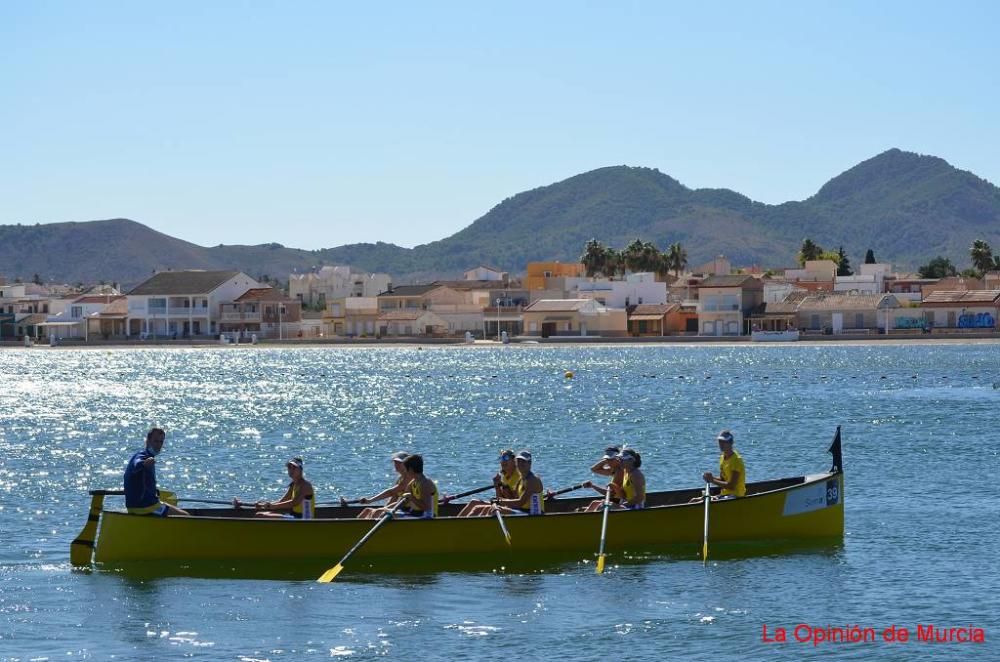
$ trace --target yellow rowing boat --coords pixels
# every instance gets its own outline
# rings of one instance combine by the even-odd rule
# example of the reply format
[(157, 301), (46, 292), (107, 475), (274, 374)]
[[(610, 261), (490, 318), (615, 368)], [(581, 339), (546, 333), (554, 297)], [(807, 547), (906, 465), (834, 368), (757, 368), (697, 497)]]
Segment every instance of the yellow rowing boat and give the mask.
[[(299, 567), (306, 576), (334, 562), (372, 528), (372, 520), (356, 520), (357, 507), (320, 507), (312, 520), (254, 519), (251, 511), (222, 508), (188, 509), (192, 517), (139, 516), (101, 508), (104, 492), (95, 492), (88, 526), (74, 544), (73, 564), (90, 565), (89, 547), (93, 547), (96, 563), (111, 566), (155, 562), (162, 567), (207, 563), (227, 565), (262, 562)], [(545, 516), (505, 518), (511, 539), (509, 546), (494, 517), (455, 518), (461, 504), (441, 505), (439, 517), (433, 520), (397, 520), (384, 527), (357, 555), (358, 567), (390, 568), (473, 567), (494, 568), (518, 560), (523, 565), (534, 558), (592, 558), (601, 528), (602, 513), (576, 512), (594, 497), (552, 499), (546, 503)], [(797, 541), (839, 542), (844, 534), (844, 485), (839, 428), (833, 444), (834, 464), (829, 472), (747, 484), (747, 497), (712, 501), (709, 537), (714, 550), (728, 543), (750, 543), (764, 549)], [(645, 510), (610, 512), (606, 549), (612, 557), (676, 550), (683, 554), (701, 549), (703, 528), (702, 490), (696, 488), (649, 493)]]

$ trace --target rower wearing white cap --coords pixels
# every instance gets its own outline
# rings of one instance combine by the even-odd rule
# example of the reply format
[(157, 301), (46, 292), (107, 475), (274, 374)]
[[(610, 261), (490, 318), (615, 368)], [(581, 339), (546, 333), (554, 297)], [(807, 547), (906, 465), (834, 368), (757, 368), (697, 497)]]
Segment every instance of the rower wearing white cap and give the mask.
[[(498, 460), (500, 465), (499, 469), (493, 478), (496, 499), (508, 499), (516, 496), (517, 484), (521, 480), (521, 476), (516, 467), (515, 452), (510, 449), (505, 449), (500, 452)], [(460, 517), (491, 514), (490, 501), (474, 499), (467, 503), (457, 515)], [(446, 503), (454, 497), (446, 496), (441, 503)]]
[[(404, 493), (406, 484), (410, 481), (406, 475), (404, 463), (409, 456), (409, 452), (399, 451), (392, 454), (391, 458), (393, 467), (398, 475), (396, 482), (391, 486), (371, 497), (363, 497), (358, 500), (359, 503), (364, 504), (380, 501), (386, 499), (393, 499)], [(360, 518), (370, 518), (380, 509), (374, 508), (366, 508), (359, 515)], [(346, 501), (342, 498), (342, 505), (346, 505)]]
[(496, 499), (491, 509), (512, 515), (544, 515), (544, 487), (541, 479), (532, 472), (532, 454), (526, 450), (522, 450), (515, 457), (516, 466), (521, 478), (516, 487), (516, 497), (508, 499)]
[(593, 481), (589, 480), (583, 483), (584, 487), (591, 488), (601, 494), (602, 498), (593, 501), (585, 507), (585, 511), (591, 512), (600, 510), (604, 503), (603, 495), (607, 489), (611, 490), (611, 502), (616, 504), (621, 501), (623, 494), (622, 486), (624, 479), (624, 472), (620, 456), (620, 449), (614, 445), (605, 449), (603, 457), (591, 467), (591, 472), (603, 476), (610, 476), (611, 480), (606, 487), (595, 485)]
[(717, 439), (721, 453), (719, 461), (719, 476), (714, 476), (710, 471), (703, 474), (704, 481), (721, 487), (720, 498), (742, 497), (746, 495), (745, 479), (746, 473), (744, 462), (739, 453), (734, 450), (734, 436), (728, 429), (720, 432)]
[[(313, 519), (315, 511), (315, 494), (312, 484), (304, 478), (303, 458), (296, 457), (289, 460), (286, 464), (288, 475), (292, 480), (283, 496), (277, 501), (259, 501), (254, 504), (256, 517)], [(238, 499), (234, 499), (233, 504), (237, 510), (244, 505)]]

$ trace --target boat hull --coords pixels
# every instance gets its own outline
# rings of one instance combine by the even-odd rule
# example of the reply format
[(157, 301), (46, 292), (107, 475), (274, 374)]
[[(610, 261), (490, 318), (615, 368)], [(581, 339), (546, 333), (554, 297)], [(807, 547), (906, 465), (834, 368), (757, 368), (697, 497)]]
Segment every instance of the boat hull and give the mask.
[[(158, 518), (104, 510), (96, 546), (96, 562), (111, 565), (153, 561), (180, 564), (200, 562), (285, 562), (324, 559), (333, 563), (372, 527), (373, 521), (352, 519), (277, 520), (224, 516), (205, 516)], [(504, 518), (513, 541), (508, 548), (495, 518), (465, 518), (443, 517), (433, 520), (397, 520), (386, 524), (354, 558), (373, 564), (380, 559), (404, 560), (408, 565), (449, 565), (447, 559), (475, 560), (474, 564), (492, 568), (515, 557), (553, 556), (588, 559), (595, 550), (601, 527), (601, 513), (556, 512), (538, 517), (513, 516)], [(787, 480), (798, 483), (739, 499), (715, 501), (710, 506), (710, 544), (838, 540), (844, 535), (843, 474), (838, 472)], [(701, 550), (704, 510), (702, 504), (686, 502), (697, 490), (660, 493), (664, 504), (639, 511), (612, 511), (609, 516), (607, 546), (609, 552), (639, 554), (680, 546)], [(591, 499), (570, 499), (559, 502), (564, 511), (586, 503)]]

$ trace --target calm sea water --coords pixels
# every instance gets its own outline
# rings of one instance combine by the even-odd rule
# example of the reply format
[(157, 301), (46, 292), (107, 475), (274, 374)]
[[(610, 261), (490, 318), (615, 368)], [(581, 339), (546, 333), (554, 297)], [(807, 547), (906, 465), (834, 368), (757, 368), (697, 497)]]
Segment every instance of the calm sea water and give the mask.
[[(0, 350), (0, 659), (289, 659), (347, 657), (582, 659), (796, 659), (812, 657), (919, 659), (1000, 657), (999, 436), (1000, 344), (979, 345), (498, 348), (282, 349)], [(392, 479), (388, 454), (400, 448), (424, 453), (428, 474), (448, 492), (488, 483), (499, 447), (530, 447), (547, 488), (574, 484), (606, 444), (623, 441), (642, 450), (650, 489), (694, 486), (717, 461), (715, 433), (731, 427), (753, 480), (827, 470), (828, 446), (837, 424), (844, 426), (847, 532), (843, 546), (830, 549), (701, 563), (673, 557), (621, 564), (596, 577), (591, 564), (577, 563), (526, 573), (345, 574), (332, 585), (295, 581), (171, 577), (140, 579), (113, 572), (71, 573), (67, 548), (85, 521), (89, 488), (119, 488), (123, 465), (152, 424), (169, 429), (158, 471), (161, 485), (185, 495), (219, 498), (281, 495), (286, 458), (301, 454), (321, 500), (372, 493)], [(800, 625), (911, 628), (924, 624), (986, 627), (987, 644), (763, 644), (762, 629)]]

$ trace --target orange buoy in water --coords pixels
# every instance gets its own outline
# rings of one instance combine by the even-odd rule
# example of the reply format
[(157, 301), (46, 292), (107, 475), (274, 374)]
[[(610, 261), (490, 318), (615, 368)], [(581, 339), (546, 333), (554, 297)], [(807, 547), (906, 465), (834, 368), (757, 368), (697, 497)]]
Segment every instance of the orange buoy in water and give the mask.
[(566, 371), (564, 376), (565, 376), (566, 379), (573, 379), (574, 377), (574, 373), (571, 371)]

